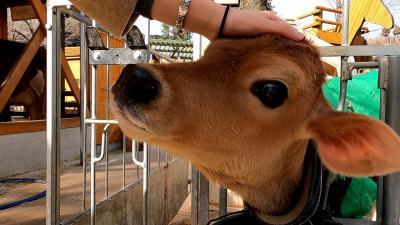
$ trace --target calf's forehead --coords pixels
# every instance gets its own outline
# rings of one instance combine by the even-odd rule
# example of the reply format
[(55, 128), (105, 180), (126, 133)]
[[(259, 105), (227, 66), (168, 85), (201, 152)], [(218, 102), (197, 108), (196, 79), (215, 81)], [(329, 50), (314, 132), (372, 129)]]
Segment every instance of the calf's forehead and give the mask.
[[(300, 71), (306, 75), (302, 78), (305, 78), (313, 84), (320, 86), (325, 80), (325, 75), (318, 50), (306, 40), (300, 41), (295, 41), (287, 39), (278, 35), (273, 35), (269, 34), (257, 38), (243, 39), (217, 40), (210, 45), (206, 51), (203, 60), (208, 63), (217, 65), (237, 71), (244, 66), (251, 67), (255, 69), (263, 67), (267, 67), (273, 65), (281, 65), (283, 70), (289, 68), (284, 68), (290, 65), (292, 70), (302, 70)], [(273, 59), (274, 63), (268, 63)]]

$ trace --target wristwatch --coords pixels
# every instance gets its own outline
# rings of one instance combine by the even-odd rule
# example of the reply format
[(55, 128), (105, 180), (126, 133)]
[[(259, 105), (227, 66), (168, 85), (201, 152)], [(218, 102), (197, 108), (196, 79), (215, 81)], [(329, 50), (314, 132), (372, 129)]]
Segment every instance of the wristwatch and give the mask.
[(176, 21), (177, 34), (181, 37), (181, 36), (183, 32), (183, 28), (185, 16), (186, 16), (189, 10), (190, 0), (182, 0), (181, 4), (178, 7), (178, 15)]

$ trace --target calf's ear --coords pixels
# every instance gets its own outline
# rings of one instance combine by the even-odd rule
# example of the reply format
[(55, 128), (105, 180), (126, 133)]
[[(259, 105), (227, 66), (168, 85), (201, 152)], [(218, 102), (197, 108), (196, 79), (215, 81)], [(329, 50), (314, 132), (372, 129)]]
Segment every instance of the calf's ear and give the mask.
[(400, 138), (389, 126), (384, 123), (363, 115), (348, 113), (330, 111), (320, 112), (309, 121), (306, 128), (307, 137), (314, 139), (317, 145), (319, 154), (324, 164), (332, 171), (349, 176), (372, 176), (383, 175), (394, 172), (400, 171)]

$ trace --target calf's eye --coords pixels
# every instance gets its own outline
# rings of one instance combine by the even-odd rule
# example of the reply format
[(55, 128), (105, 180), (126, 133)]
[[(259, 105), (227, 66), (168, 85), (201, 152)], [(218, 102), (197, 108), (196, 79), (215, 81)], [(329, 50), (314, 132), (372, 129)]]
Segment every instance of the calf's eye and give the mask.
[(251, 92), (267, 107), (273, 109), (278, 107), (282, 105), (288, 97), (288, 90), (286, 86), (286, 85), (279, 81), (274, 80), (270, 80), (268, 81), (265, 80), (261, 81), (256, 81), (251, 87)]

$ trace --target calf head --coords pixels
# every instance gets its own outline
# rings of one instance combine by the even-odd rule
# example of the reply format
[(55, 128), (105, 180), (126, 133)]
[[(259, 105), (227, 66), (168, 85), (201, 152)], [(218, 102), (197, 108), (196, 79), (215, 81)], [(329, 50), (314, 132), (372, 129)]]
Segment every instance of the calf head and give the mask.
[(290, 209), (294, 191), (299, 184), (303, 171), (304, 159), (308, 141), (312, 138), (317, 144), (319, 154), (326, 166), (334, 171), (353, 176), (376, 175), (389, 173), (400, 169), (400, 139), (388, 126), (365, 116), (347, 113), (335, 112), (331, 109), (323, 95), (321, 86), (326, 80), (318, 51), (306, 41), (296, 42), (277, 35), (266, 35), (258, 38), (214, 41), (208, 48), (203, 58), (195, 63), (127, 65), (113, 88), (113, 110), (124, 133), (134, 139), (158, 145), (178, 156), (192, 161), (206, 176), (239, 193), (251, 205), (262, 212), (280, 214)]

